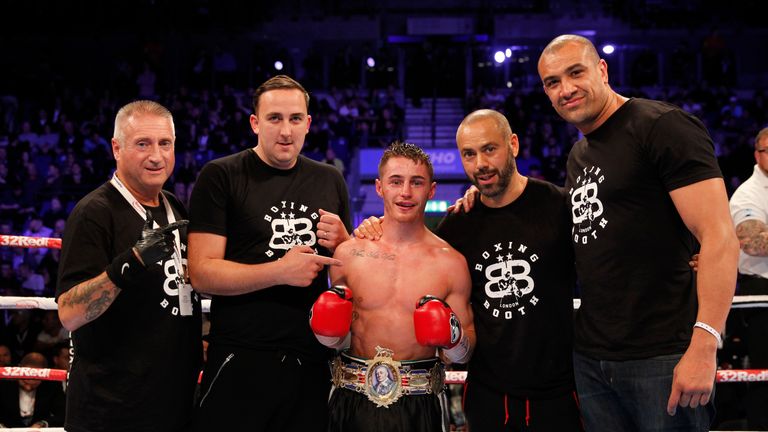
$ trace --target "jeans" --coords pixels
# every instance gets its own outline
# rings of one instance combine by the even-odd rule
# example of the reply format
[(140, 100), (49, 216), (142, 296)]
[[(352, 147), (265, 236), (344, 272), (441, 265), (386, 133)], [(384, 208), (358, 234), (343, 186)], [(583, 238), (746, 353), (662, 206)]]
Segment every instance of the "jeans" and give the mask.
[(683, 354), (667, 355), (640, 360), (618, 361), (597, 361), (574, 352), (574, 365), (577, 390), (586, 432), (601, 432), (702, 431), (708, 431), (714, 415), (714, 389), (709, 403), (703, 407), (693, 408), (678, 406), (675, 416), (668, 416), (666, 408), (671, 389), (674, 368)]

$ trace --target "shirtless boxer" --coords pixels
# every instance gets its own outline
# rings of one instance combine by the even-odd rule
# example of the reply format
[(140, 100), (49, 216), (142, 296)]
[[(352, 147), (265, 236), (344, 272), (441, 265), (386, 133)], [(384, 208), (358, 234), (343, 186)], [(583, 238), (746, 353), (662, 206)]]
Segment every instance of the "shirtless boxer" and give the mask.
[[(469, 358), (476, 338), (469, 301), (471, 283), (465, 259), (444, 241), (430, 232), (424, 224), (424, 208), (435, 191), (432, 167), (427, 155), (415, 145), (396, 142), (382, 155), (376, 187), (378, 195), (384, 199), (384, 234), (379, 241), (352, 239), (339, 245), (333, 256), (344, 263), (331, 269), (331, 278), (337, 290), (323, 293), (313, 307), (311, 324), (320, 341), (333, 348), (343, 348), (351, 326), (351, 346), (334, 361), (334, 388), (330, 400), (329, 431), (366, 430), (392, 430), (394, 426), (411, 431), (448, 431), (443, 362), (465, 363)], [(383, 367), (388, 368), (396, 383), (391, 390), (382, 394), (376, 391), (377, 378), (375, 373)]]

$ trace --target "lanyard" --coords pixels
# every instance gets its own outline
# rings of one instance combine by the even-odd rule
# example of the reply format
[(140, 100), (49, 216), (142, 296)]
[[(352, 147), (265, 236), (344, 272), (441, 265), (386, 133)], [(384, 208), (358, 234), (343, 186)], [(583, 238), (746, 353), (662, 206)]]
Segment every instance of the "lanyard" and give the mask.
[[(183, 315), (191, 315), (191, 302), (190, 298), (191, 286), (185, 283), (186, 279), (182, 260), (181, 249), (181, 242), (179, 230), (174, 230), (174, 250), (173, 259), (177, 275), (176, 279), (179, 296), (180, 308)], [(120, 180), (115, 172), (109, 181), (139, 215), (142, 219), (146, 221), (146, 208), (142, 205), (137, 200)], [(160, 196), (166, 211), (167, 220), (169, 224), (176, 221), (175, 216), (168, 200), (161, 191)], [(157, 221), (154, 221), (153, 228), (159, 228)]]

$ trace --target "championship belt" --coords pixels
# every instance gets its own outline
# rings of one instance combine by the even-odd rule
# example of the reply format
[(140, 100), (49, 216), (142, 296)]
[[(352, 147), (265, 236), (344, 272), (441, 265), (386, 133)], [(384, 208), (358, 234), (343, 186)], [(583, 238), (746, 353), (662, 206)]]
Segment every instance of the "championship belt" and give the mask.
[(389, 349), (377, 346), (374, 358), (366, 361), (367, 366), (366, 383), (366, 394), (371, 401), (379, 407), (387, 407), (398, 400), (403, 395), (401, 377), (399, 372), (401, 363), (393, 359), (393, 351)]
[(368, 360), (359, 359), (346, 364), (339, 355), (332, 363), (333, 377), (334, 386), (362, 393), (378, 407), (388, 407), (404, 395), (438, 394), (444, 390), (445, 384), (445, 374), (442, 363), (438, 361), (429, 369), (414, 368), (410, 365), (420, 362), (404, 362), (393, 360), (393, 350), (377, 346), (375, 356)]

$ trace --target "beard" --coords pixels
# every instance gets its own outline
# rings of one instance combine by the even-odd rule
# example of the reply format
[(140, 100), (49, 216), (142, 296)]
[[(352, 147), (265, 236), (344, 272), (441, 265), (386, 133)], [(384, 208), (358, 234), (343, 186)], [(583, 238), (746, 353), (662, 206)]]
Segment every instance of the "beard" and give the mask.
[[(510, 148), (507, 160), (501, 171), (495, 169), (487, 170), (481, 170), (472, 176), (472, 182), (479, 190), (482, 195), (489, 198), (494, 198), (504, 193), (507, 189), (516, 170), (516, 165), (514, 157)], [(495, 172), (497, 175), (497, 182), (494, 184), (480, 185), (477, 179), (478, 175), (490, 174)]]

